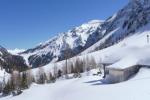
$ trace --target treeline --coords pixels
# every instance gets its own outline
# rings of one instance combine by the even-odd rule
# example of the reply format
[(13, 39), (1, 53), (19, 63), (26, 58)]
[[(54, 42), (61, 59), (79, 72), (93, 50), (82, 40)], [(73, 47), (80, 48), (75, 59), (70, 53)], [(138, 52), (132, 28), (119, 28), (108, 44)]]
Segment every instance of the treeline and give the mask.
[(13, 95), (17, 95), (21, 93), (23, 91), (20, 91), (28, 88), (29, 88), (33, 81), (33, 76), (31, 72), (32, 71), (20, 72), (16, 70), (15, 70), (13, 71), (12, 71), (9, 79), (5, 79), (5, 75), (3, 81), (1, 84), (0, 90), (3, 96), (4, 96), (8, 95), (12, 93)]
[(63, 68), (65, 68), (63, 69), (67, 70), (68, 73), (65, 74), (69, 75), (67, 74), (73, 74), (73, 76), (74, 78), (81, 77), (81, 73), (85, 72), (89, 72), (92, 68), (93, 69), (97, 67), (97, 65), (94, 58), (92, 57), (88, 57), (87, 55), (87, 57), (83, 59), (77, 58), (76, 57), (75, 61), (68, 61), (67, 66), (68, 64), (68, 68), (66, 69), (65, 66), (65, 64)]
[(66, 62), (61, 66), (59, 66), (56, 62), (54, 65), (51, 71), (44, 70), (44, 68), (40, 67), (39, 66), (38, 71), (36, 71), (33, 75), (32, 70), (24, 71), (25, 72), (20, 72), (16, 70), (14, 70), (11, 72), (11, 76), (9, 80), (6, 83), (5, 78), (2, 84), (0, 86), (0, 90), (3, 95), (3, 96), (8, 95), (12, 93), (14, 95), (18, 95), (23, 92), (22, 91), (22, 90), (27, 89), (31, 86), (32, 83), (42, 84), (49, 83), (55, 83), (56, 80), (62, 78), (70, 79), (71, 78), (78, 78), (82, 77), (82, 74), (80, 73), (87, 72), (87, 73), (92, 69), (93, 69), (97, 67), (97, 65), (94, 58), (92, 57), (87, 57), (83, 59), (76, 58), (74, 61), (68, 60), (66, 58)]

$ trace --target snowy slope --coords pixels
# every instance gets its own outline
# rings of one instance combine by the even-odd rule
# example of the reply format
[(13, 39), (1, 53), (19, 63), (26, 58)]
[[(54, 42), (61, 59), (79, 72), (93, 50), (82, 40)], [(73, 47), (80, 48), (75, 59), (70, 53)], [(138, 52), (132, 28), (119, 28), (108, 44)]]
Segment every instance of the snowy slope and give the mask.
[[(96, 50), (102, 49), (113, 45), (123, 40), (123, 39), (136, 33), (138, 29), (139, 29), (146, 26), (146, 25), (150, 23), (150, 8), (149, 10), (150, 4), (150, 0), (130, 0), (130, 1), (124, 8), (120, 10), (111, 17), (104, 22), (100, 31), (101, 32), (105, 34), (103, 38), (101, 39), (96, 43), (81, 53), (82, 54), (86, 54), (90, 52), (92, 52)], [(146, 31), (149, 30), (148, 28), (144, 30)]]
[(18, 96), (14, 97), (11, 96), (7, 97), (1, 98), (1, 100), (96, 100), (100, 99), (105, 100), (149, 100), (150, 96), (149, 92), (150, 88), (149, 86), (150, 80), (150, 69), (142, 68), (137, 75), (131, 79), (129, 81), (117, 84), (105, 84), (101, 83), (100, 78), (100, 76), (85, 76), (81, 78), (66, 80), (59, 81), (54, 84), (39, 85), (33, 84), (31, 88), (27, 90), (24, 91), (24, 93)]

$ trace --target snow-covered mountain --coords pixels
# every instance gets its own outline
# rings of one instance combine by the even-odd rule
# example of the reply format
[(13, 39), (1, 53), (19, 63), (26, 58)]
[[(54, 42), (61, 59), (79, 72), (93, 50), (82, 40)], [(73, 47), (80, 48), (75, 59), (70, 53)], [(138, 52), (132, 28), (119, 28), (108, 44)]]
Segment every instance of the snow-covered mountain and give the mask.
[(69, 53), (70, 51), (72, 55), (70, 56), (73, 56), (80, 53), (82, 51), (89, 47), (95, 43), (100, 39), (102, 38), (102, 34), (98, 31), (101, 29), (100, 25), (103, 24), (103, 21), (95, 20), (93, 20), (89, 22), (81, 25), (81, 26), (73, 28), (73, 29), (68, 31), (68, 32), (61, 33), (57, 36), (49, 40), (44, 43), (42, 43), (36, 47), (28, 50), (20, 54), (26, 59), (26, 60), (28, 64), (32, 65), (32, 67), (37, 67), (45, 65), (49, 63), (50, 62), (54, 62), (59, 61), (64, 59), (64, 51), (69, 49)]
[[(123, 28), (124, 23), (125, 21), (124, 20), (120, 21), (121, 25), (115, 24), (116, 26), (114, 30), (110, 31), (110, 33), (105, 32), (109, 35), (107, 35), (105, 36), (95, 44), (90, 47), (80, 54), (83, 54), (77, 57), (73, 57), (73, 58), (69, 60), (73, 62), (77, 59), (83, 59), (87, 57), (91, 57), (95, 58), (96, 62), (99, 63), (101, 62), (106, 63), (112, 63), (112, 67), (117, 67), (118, 69), (120, 68), (129, 67), (135, 65), (150, 65), (149, 60), (150, 62), (150, 52), (149, 54), (150, 48), (150, 24), (149, 20), (146, 21), (146, 23), (143, 23), (145, 19), (148, 19), (149, 17), (148, 13), (146, 12), (150, 11), (147, 9), (150, 8), (150, 0), (136, 0), (134, 1), (130, 1), (130, 2), (126, 7), (119, 11), (120, 14), (123, 14), (123, 11), (127, 10), (128, 11), (122, 18), (125, 17), (124, 19), (129, 17), (131, 16), (124, 16), (127, 14), (133, 14), (128, 10), (130, 9), (131, 10), (138, 9), (138, 6), (134, 6), (137, 4), (142, 5), (143, 9), (141, 12), (145, 12), (147, 13), (147, 17), (142, 19), (141, 21), (136, 21), (146, 15), (136, 15), (135, 18), (136, 20), (133, 18), (128, 19), (128, 22), (134, 20), (133, 23), (137, 22), (135, 23), (137, 24), (131, 24), (132, 28), (126, 29), (128, 28)], [(109, 45), (112, 45), (108, 47), (101, 50), (96, 51), (95, 49), (104, 45), (107, 46), (107, 43), (112, 43), (110, 42), (115, 42)], [(52, 67), (52, 69), (54, 65), (55, 64), (51, 63), (45, 66), (44, 65), (46, 71), (51, 65)], [(64, 61), (56, 63), (60, 66), (63, 65)], [(121, 38), (112, 39), (118, 36), (119, 33)], [(121, 18), (117, 18), (119, 19), (116, 19), (117, 21)], [(126, 34), (124, 33), (128, 32), (130, 33)], [(131, 32), (130, 31), (130, 30), (135, 30)], [(109, 19), (108, 22), (112, 20)], [(121, 29), (119, 28), (116, 27), (121, 27)], [(93, 53), (90, 53), (88, 52), (92, 52)], [(116, 15), (117, 14), (113, 15), (116, 16)], [(103, 25), (102, 23), (101, 27)], [(147, 37), (148, 35), (149, 37), (149, 38)], [(93, 52), (91, 51), (95, 51), (95, 52)], [(107, 41), (110, 40), (109, 42)]]
[[(141, 28), (146, 26), (149, 22), (150, 24), (150, 0), (130, 0), (130, 1), (124, 8), (120, 10), (111, 17), (106, 20), (101, 26), (101, 28), (100, 33), (101, 31), (104, 35), (104, 37), (95, 44), (83, 52), (81, 53), (84, 54), (95, 51), (95, 50), (99, 50), (110, 46), (116, 43), (117, 43), (123, 39), (136, 33), (137, 30)], [(145, 32), (147, 30), (146, 28)]]
[(53, 62), (60, 61), (64, 59), (64, 51), (68, 49), (69, 47), (69, 52), (67, 53), (71, 52), (72, 56), (74, 56), (81, 53), (81, 54), (85, 54), (98, 50), (100, 50), (113, 45), (121, 41), (125, 38), (130, 36), (136, 33), (138, 29), (139, 29), (147, 25), (150, 21), (150, 0), (131, 0), (124, 8), (120, 10), (111, 17), (110, 17), (106, 20), (102, 22), (97, 20), (91, 21), (78, 27), (73, 28), (73, 29), (68, 31), (68, 32), (61, 33), (60, 35), (53, 38), (44, 43), (41, 44), (34, 48), (28, 50), (20, 54), (26, 59), (27, 64), (32, 65), (32, 67), (37, 67), (45, 65), (51, 62)]

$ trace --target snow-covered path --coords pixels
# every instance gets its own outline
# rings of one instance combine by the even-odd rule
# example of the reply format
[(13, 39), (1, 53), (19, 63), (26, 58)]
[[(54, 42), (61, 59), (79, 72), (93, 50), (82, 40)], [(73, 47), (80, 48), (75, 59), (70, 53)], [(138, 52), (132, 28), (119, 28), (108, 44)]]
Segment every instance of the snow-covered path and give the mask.
[(142, 68), (137, 75), (128, 81), (116, 84), (102, 84), (100, 81), (100, 77), (98, 76), (87, 76), (80, 78), (65, 80), (57, 81), (57, 82), (53, 84), (39, 85), (34, 84), (30, 89), (24, 91), (21, 95), (14, 97), (9, 96), (9, 97), (0, 98), (0, 100), (95, 100), (99, 99), (106, 100), (149, 100), (150, 96), (150, 85), (149, 87), (150, 81), (150, 69), (144, 68)]

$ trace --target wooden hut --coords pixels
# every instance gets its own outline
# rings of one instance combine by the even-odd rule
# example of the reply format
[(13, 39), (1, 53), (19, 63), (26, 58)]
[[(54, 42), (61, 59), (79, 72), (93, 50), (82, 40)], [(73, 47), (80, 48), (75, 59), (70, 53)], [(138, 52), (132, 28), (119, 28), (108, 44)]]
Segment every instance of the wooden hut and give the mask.
[(106, 81), (104, 82), (111, 83), (116, 83), (128, 80), (129, 78), (136, 74), (141, 66), (142, 65), (136, 65), (128, 67), (127, 67), (123, 69), (116, 68), (112, 68), (106, 67), (106, 71), (105, 69), (106, 73), (106, 76), (104, 80)]

